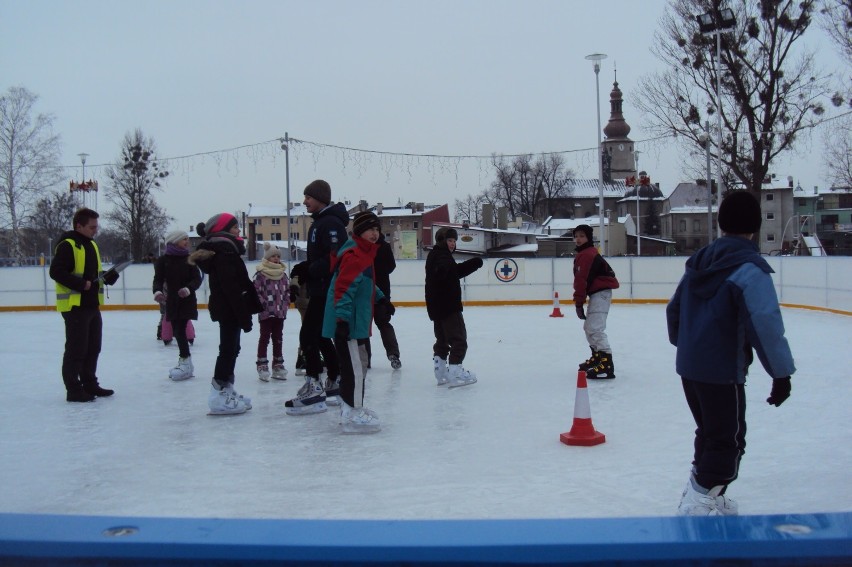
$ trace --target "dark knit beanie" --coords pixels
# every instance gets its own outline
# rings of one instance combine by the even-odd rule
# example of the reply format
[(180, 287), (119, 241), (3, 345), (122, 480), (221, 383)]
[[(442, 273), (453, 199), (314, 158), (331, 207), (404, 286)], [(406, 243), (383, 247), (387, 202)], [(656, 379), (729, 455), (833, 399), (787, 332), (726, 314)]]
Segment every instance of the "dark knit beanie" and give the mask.
[(381, 233), (381, 226), (378, 217), (373, 213), (369, 211), (363, 211), (356, 214), (353, 221), (353, 233), (359, 236), (369, 229), (374, 228), (378, 229)]
[(303, 194), (311, 197), (327, 205), (331, 202), (331, 187), (326, 181), (318, 179), (313, 181), (305, 187)]
[(738, 190), (727, 193), (718, 209), (718, 225), (723, 232), (730, 234), (744, 234), (757, 233), (760, 228), (762, 219), (760, 205), (752, 193), (744, 190)]
[(593, 242), (593, 230), (591, 226), (585, 224), (581, 224), (574, 228), (572, 232), (572, 236), (578, 232), (584, 233), (586, 237), (589, 242)]
[(206, 223), (199, 223), (196, 228), (196, 232), (201, 236), (208, 236), (220, 232), (227, 232), (233, 227), (237, 225), (237, 219), (231, 213), (221, 213), (211, 217)]

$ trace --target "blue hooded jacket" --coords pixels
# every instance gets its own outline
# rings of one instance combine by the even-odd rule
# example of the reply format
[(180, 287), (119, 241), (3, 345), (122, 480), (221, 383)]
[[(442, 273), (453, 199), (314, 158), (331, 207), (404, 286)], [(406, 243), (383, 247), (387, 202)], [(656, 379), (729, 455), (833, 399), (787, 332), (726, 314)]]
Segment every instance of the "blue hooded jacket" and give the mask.
[(786, 338), (779, 305), (771, 275), (774, 271), (761, 256), (755, 244), (740, 236), (724, 236), (694, 254), (686, 263), (686, 271), (666, 309), (669, 340), (677, 348), (676, 371), (683, 378), (700, 382), (720, 384), (745, 383), (748, 368), (753, 359), (752, 348), (756, 351), (765, 370), (773, 379), (787, 377), (795, 372), (793, 358)]

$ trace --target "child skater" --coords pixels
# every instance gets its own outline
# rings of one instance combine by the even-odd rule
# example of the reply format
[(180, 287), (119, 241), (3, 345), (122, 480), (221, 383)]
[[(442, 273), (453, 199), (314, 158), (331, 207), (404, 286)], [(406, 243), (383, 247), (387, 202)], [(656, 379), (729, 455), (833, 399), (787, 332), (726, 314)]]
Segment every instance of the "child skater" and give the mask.
[(250, 398), (238, 394), (234, 389), (234, 370), (240, 350), (240, 331), (251, 332), (253, 315), (262, 310), (258, 297), (241, 256), (245, 253), (245, 246), (239, 234), (237, 219), (227, 212), (212, 216), (206, 223), (199, 223), (195, 229), (204, 239), (190, 256), (189, 262), (196, 265), (209, 276), (210, 295), (208, 305), (211, 320), (219, 323), (220, 334), (219, 351), (215, 366), (208, 402), (211, 415), (242, 414), (252, 407)]
[(433, 346), (433, 368), (438, 387), (446, 385), (451, 389), (477, 383), (476, 375), (462, 366), (468, 347), (466, 327), (463, 315), (463, 307), (460, 280), (468, 276), (483, 266), (482, 258), (471, 258), (457, 264), (453, 257), (458, 237), (457, 229), (449, 227), (443, 227), (435, 233), (435, 243), (426, 260), (425, 297), (428, 317), (433, 321), (433, 328), (436, 340)]
[[(612, 350), (606, 332), (606, 326), (612, 298), (612, 291), (620, 286), (613, 270), (606, 261), (598, 252), (593, 243), (593, 230), (590, 225), (583, 224), (578, 226), (572, 231), (576, 245), (576, 253), (573, 266), (574, 280), (574, 291), (573, 296), (577, 317), (584, 321), (583, 328), (592, 353), (591, 357), (579, 365), (579, 369), (586, 371), (586, 377), (590, 379), (615, 379)], [(587, 295), (589, 299), (588, 311), (584, 313), (584, 305)]]
[[(305, 316), (310, 298), (308, 294), (308, 287), (307, 283), (309, 278), (307, 261), (302, 261), (294, 266), (290, 273), (290, 281), (291, 301), (298, 310), (300, 317), (300, 321), (304, 321)], [(295, 366), (295, 375), (302, 376), (306, 374), (306, 360), (300, 344), (298, 348)]]
[(270, 375), (267, 349), (271, 338), (273, 359), (271, 378), (278, 380), (285, 380), (288, 372), (285, 367), (282, 348), (283, 344), (283, 328), (290, 302), (290, 288), (286, 265), (282, 264), (280, 248), (268, 242), (263, 242), (264, 253), (263, 260), (256, 267), (254, 286), (264, 310), (259, 313), (260, 332), (257, 351), (257, 366), (258, 378), (263, 381), (269, 381)]
[(170, 323), (179, 349), (179, 359), (177, 365), (169, 371), (169, 378), (174, 381), (182, 381), (190, 378), (195, 374), (191, 358), (187, 330), (190, 320), (197, 320), (198, 316), (196, 293), (201, 284), (201, 274), (197, 266), (188, 264), (190, 242), (187, 232), (180, 230), (174, 230), (165, 237), (166, 245), (165, 254), (156, 260), (153, 284), (154, 300), (164, 306), (164, 319)]
[(339, 250), (337, 267), (328, 293), (323, 322), (323, 337), (333, 338), (340, 366), (341, 425), (344, 433), (374, 433), (382, 428), (377, 414), (363, 406), (365, 378), (368, 360), (366, 346), (370, 336), (374, 301), (384, 299), (381, 292), (375, 285), (373, 264), (378, 247), (380, 223), (376, 215), (368, 211), (363, 211), (354, 216), (352, 237), (347, 240)]

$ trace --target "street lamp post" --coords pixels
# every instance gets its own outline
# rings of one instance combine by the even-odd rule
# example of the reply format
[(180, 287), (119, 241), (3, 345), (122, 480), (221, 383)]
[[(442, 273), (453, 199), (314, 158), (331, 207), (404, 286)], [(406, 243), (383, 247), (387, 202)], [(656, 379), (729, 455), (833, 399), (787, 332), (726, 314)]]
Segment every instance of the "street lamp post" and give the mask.
[(291, 220), (290, 187), (289, 164), (289, 137), (286, 131), (284, 138), (280, 139), (282, 149), (285, 153), (285, 175), (286, 197), (286, 214), (288, 251), (289, 259), (292, 265), (293, 257), (293, 245), (291, 236), (292, 234)]
[(636, 174), (637, 174), (635, 183), (636, 199), (636, 227), (637, 249), (637, 256), (641, 256), (641, 240), (640, 217), (640, 196), (639, 196), (641, 184), (640, 178), (641, 174), (639, 167), (639, 159), (640, 151), (636, 150), (634, 153)]
[(604, 214), (603, 163), (601, 149), (601, 120), (600, 103), (599, 74), (602, 60), (607, 58), (607, 54), (596, 53), (585, 56), (585, 58), (593, 62), (596, 83), (597, 119), (597, 154), (596, 158), (598, 166), (599, 197), (600, 243), (602, 253), (607, 256), (608, 250), (604, 247), (606, 246)]
[(724, 192), (724, 182), (722, 172), (722, 126), (721, 83), (720, 63), (721, 53), (721, 34), (733, 29), (736, 23), (733, 11), (727, 7), (696, 16), (701, 34), (714, 35), (716, 40), (716, 55), (714, 63), (716, 78), (715, 91), (718, 133), (717, 160), (719, 191), (720, 197)]
[(711, 166), (709, 121), (705, 121), (705, 131), (699, 135), (699, 139), (703, 144), (705, 148), (706, 160), (707, 190), (707, 222), (708, 244), (712, 243), (713, 239), (712, 218), (712, 177)]

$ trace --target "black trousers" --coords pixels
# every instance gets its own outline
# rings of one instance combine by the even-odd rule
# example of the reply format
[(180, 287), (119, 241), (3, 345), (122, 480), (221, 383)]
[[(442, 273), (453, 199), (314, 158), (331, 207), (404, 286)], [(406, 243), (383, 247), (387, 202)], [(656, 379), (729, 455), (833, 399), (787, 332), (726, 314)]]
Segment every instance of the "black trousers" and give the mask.
[(102, 345), (102, 317), (98, 308), (88, 308), (74, 307), (70, 311), (61, 313), (65, 324), (66, 337), (65, 348), (62, 363), (62, 377), (67, 391), (78, 389), (84, 384), (97, 384), (98, 380), (96, 376), (98, 359)]
[(461, 312), (451, 314), (443, 319), (433, 321), (433, 325), (436, 341), (433, 346), (433, 353), (443, 359), (449, 358), (448, 364), (461, 364), (465, 357), (468, 345), (467, 340), (466, 326)]
[(299, 339), (301, 348), (306, 360), (306, 376), (318, 378), (322, 372), (324, 359), (328, 378), (333, 380), (339, 376), (339, 366), (334, 344), (331, 339), (322, 337), (322, 329), (327, 291), (325, 293), (315, 294), (311, 296), (309, 303), (302, 321)]
[[(377, 329), (379, 330), (384, 349), (388, 357), (393, 356), (400, 357), (400, 352), (399, 347), (394, 328), (391, 322), (391, 315), (388, 311), (386, 303), (379, 303), (374, 308), (374, 321)], [(371, 358), (372, 352), (370, 341), (367, 339), (366, 346), (369, 359)]]
[(745, 419), (746, 407), (744, 384), (710, 384), (681, 378), (687, 403), (696, 423), (693, 464), (695, 478), (699, 485), (709, 489), (720, 485), (725, 487), (737, 478), (739, 465), (745, 450), (746, 423)]
[(213, 379), (223, 386), (229, 384), (233, 385), (235, 380), (235, 375), (234, 375), (236, 362), (241, 349), (240, 341), (242, 329), (237, 321), (219, 321), (220, 340), (219, 345), (219, 353), (216, 360)]
[(359, 339), (355, 340), (335, 339), (334, 343), (339, 361), (340, 373), (340, 398), (351, 407), (358, 408), (362, 407), (365, 393), (365, 380), (367, 369), (367, 346), (370, 339)]

